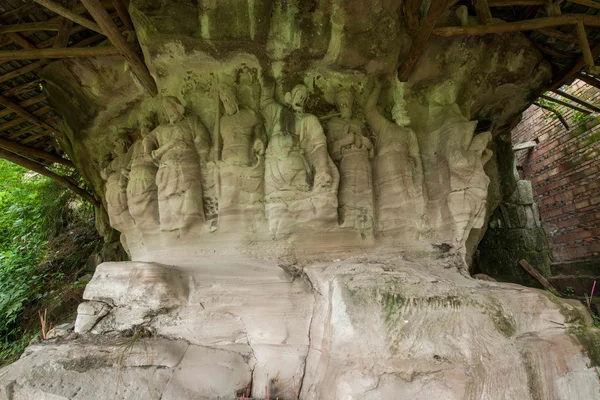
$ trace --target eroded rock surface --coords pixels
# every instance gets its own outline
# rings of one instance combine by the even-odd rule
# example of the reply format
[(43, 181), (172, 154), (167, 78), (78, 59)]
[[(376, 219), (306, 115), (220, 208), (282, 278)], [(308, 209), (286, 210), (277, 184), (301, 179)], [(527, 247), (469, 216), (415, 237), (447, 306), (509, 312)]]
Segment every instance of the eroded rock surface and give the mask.
[[(593, 351), (596, 332), (585, 319), (585, 311), (535, 290), (467, 278), (466, 266), (491, 213), (501, 199), (512, 159), (507, 132), (551, 74), (537, 50), (520, 34), (430, 39), (407, 82), (399, 82), (395, 74), (411, 43), (400, 1), (172, 1), (131, 0), (129, 7), (147, 64), (160, 92), (151, 99), (117, 58), (59, 61), (47, 66), (48, 93), (65, 120), (61, 142), (109, 213), (97, 215), (118, 230), (132, 262), (100, 264), (85, 293), (75, 330), (98, 339), (86, 356), (95, 361), (75, 374), (48, 358), (81, 360), (80, 342), (55, 342), (34, 347), (23, 358), (0, 373), (5, 398), (86, 398), (93, 390), (126, 399), (231, 399), (248, 391), (255, 398), (310, 399), (565, 399), (598, 397), (600, 386), (597, 371), (574, 334)], [(113, 335), (137, 335), (143, 331), (158, 338), (141, 340), (154, 361), (115, 361), (117, 346), (101, 341)], [(110, 384), (110, 371), (130, 380), (131, 387)], [(452, 9), (438, 23), (448, 25), (461, 23)], [(52, 386), (53, 375), (70, 384)]]
[[(413, 249), (410, 253), (375, 258), (366, 256), (304, 266), (305, 274), (293, 276), (273, 263), (259, 263), (246, 260), (208, 260), (179, 271), (188, 276), (189, 300), (160, 314), (149, 308), (143, 316), (125, 304), (117, 306), (94, 326), (94, 331), (103, 335), (84, 335), (73, 341), (51, 341), (30, 347), (20, 361), (0, 371), (0, 399), (87, 399), (116, 397), (126, 399), (231, 399), (249, 389), (255, 398), (265, 398), (267, 388), (272, 397), (292, 399), (295, 390), (302, 399), (394, 399), (400, 394), (413, 399), (594, 399), (600, 391), (596, 359), (585, 356), (593, 353), (600, 337), (581, 304), (564, 302), (552, 295), (516, 285), (475, 280), (456, 273), (457, 258), (446, 253)], [(93, 287), (105, 280), (109, 265), (89, 283)], [(157, 301), (162, 296), (146, 286), (147, 302)], [(117, 332), (131, 332), (128, 338), (111, 338)], [(584, 348), (575, 337), (583, 338)], [(152, 332), (142, 336), (134, 332)]]

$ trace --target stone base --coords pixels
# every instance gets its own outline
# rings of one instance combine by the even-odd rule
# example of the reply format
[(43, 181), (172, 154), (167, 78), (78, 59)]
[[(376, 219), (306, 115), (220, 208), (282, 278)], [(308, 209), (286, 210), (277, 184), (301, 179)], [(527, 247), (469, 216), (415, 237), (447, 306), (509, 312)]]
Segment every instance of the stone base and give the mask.
[[(458, 274), (456, 257), (435, 251), (389, 256), (367, 256), (300, 267), (287, 264), (280, 267), (273, 262), (225, 259), (198, 261), (197, 265), (179, 268), (139, 263), (104, 264), (100, 266), (85, 296), (97, 302), (98, 295), (92, 296), (101, 281), (128, 282), (128, 288), (145, 287), (142, 270), (147, 266), (154, 287), (189, 294), (181, 304), (162, 303), (160, 292), (145, 291), (146, 305), (140, 300), (135, 308), (122, 303), (123, 290), (114, 299), (104, 298), (112, 307), (92, 328), (101, 335), (85, 335), (73, 340), (58, 339), (30, 347), (20, 360), (0, 371), (0, 399), (84, 399), (117, 397), (124, 399), (233, 399), (250, 387), (253, 398), (265, 398), (268, 386), (271, 398), (292, 399), (296, 391), (302, 400), (343, 399), (593, 399), (600, 393), (597, 360), (586, 357), (600, 344), (600, 335), (581, 305), (565, 302), (547, 293), (519, 286), (471, 279)], [(116, 331), (149, 333), (153, 338), (110, 339)]]

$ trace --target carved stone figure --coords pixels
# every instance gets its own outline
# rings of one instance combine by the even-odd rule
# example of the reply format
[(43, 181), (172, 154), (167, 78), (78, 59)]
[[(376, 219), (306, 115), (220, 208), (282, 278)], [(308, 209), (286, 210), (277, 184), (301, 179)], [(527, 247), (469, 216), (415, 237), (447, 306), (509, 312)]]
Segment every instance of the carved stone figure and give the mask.
[(395, 236), (407, 239), (418, 239), (423, 224), (425, 201), (423, 194), (423, 171), (416, 134), (412, 129), (406, 127), (410, 122), (406, 116), (400, 99), (396, 98), (396, 104), (392, 111), (393, 122), (384, 117), (376, 106), (381, 90), (381, 84), (377, 79), (365, 106), (365, 116), (376, 138), (375, 148), (376, 152), (374, 164), (374, 184), (377, 215), (377, 230), (382, 233), (393, 231)]
[[(316, 116), (304, 112), (304, 104), (308, 97), (308, 91), (305, 85), (297, 85), (286, 96), (287, 108), (273, 99), (273, 90), (266, 90), (261, 102), (268, 138), (265, 161), (265, 194), (271, 232), (282, 230), (278, 226), (287, 222), (300, 224), (304, 219), (327, 221), (337, 218), (337, 188), (339, 181), (339, 174), (327, 151), (327, 141), (320, 122)], [(291, 206), (290, 201), (308, 200)], [(290, 209), (296, 210), (290, 213)]]
[(286, 100), (291, 107), (285, 107), (277, 102), (271, 97), (263, 98), (262, 105), (263, 113), (265, 117), (269, 141), (266, 153), (265, 191), (267, 196), (279, 196), (294, 195), (296, 191), (306, 192), (313, 188), (317, 189), (330, 186), (332, 182), (332, 177), (328, 163), (328, 158), (325, 135), (317, 117), (304, 112), (304, 104), (308, 96), (308, 89), (303, 85), (296, 85), (291, 92), (286, 94)]
[(329, 152), (339, 170), (340, 176), (340, 184), (338, 193), (339, 205), (339, 221), (342, 226), (356, 228), (363, 232), (373, 233), (373, 192), (372, 171), (370, 161), (374, 154), (374, 149), (370, 139), (365, 135), (366, 128), (363, 122), (353, 118), (353, 94), (348, 90), (340, 90), (335, 97), (335, 104), (341, 116), (331, 118), (327, 124), (327, 139)]
[(123, 139), (117, 139), (115, 146), (112, 152), (113, 158), (106, 168), (101, 171), (101, 176), (106, 182), (105, 192), (106, 194), (107, 212), (111, 226), (121, 232), (129, 230), (133, 227), (133, 219), (129, 211), (126, 191), (127, 185), (127, 177), (124, 173), (129, 161), (128, 147), (129, 143)]
[(240, 107), (234, 88), (228, 85), (221, 85), (219, 95), (221, 101), (224, 107), (225, 113), (221, 118), (217, 129), (214, 152), (217, 156), (219, 173), (218, 192), (219, 215), (220, 219), (241, 214), (255, 214), (263, 208), (261, 202), (264, 196), (264, 156), (266, 144), (266, 139), (261, 122), (253, 110)]
[(153, 127), (150, 121), (143, 119), (139, 123), (140, 137), (133, 145), (131, 151), (131, 159), (127, 171), (129, 179), (127, 186), (127, 196), (130, 212), (135, 222), (137, 230), (149, 230), (156, 229), (159, 225), (158, 198), (158, 188), (156, 184), (156, 177), (158, 169), (152, 156), (152, 152), (158, 148), (158, 144), (155, 136), (150, 134), (150, 129)]
[(478, 134), (474, 138), (472, 130), (461, 130), (462, 135), (454, 135), (454, 138), (449, 138), (447, 150), (450, 172), (450, 191), (447, 200), (454, 224), (454, 230), (453, 237), (460, 245), (465, 243), (471, 230), (481, 228), (485, 221), (488, 187), (490, 180), (484, 170), (484, 166), (494, 153), (486, 147), (493, 136), (488, 132)]
[(158, 190), (158, 202), (160, 226), (162, 231), (171, 231), (186, 228), (196, 222), (204, 222), (204, 217), (202, 193), (201, 157), (205, 157), (208, 152), (210, 139), (205, 127), (194, 119), (187, 119), (184, 115), (184, 108), (176, 97), (166, 97), (163, 101), (163, 110), (162, 123), (152, 133), (156, 139), (159, 148), (150, 152), (158, 164), (156, 182)]

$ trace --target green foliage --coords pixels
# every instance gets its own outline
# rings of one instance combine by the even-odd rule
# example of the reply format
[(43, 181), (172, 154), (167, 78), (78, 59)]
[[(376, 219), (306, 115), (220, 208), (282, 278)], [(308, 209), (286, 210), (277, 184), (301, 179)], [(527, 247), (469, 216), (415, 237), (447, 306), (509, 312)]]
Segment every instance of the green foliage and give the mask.
[[(97, 244), (93, 223), (93, 209), (55, 182), (4, 160), (0, 160), (0, 364), (17, 356), (37, 332), (37, 309), (47, 308), (52, 309), (65, 302), (65, 292), (69, 292), (67, 286), (76, 279), (77, 273)], [(65, 249), (65, 239), (71, 242)]]

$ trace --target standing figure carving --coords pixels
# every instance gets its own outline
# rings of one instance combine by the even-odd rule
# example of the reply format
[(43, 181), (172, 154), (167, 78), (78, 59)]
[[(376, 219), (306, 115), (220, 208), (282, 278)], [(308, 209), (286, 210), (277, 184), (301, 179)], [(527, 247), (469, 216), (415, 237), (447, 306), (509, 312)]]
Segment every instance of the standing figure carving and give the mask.
[(158, 195), (158, 188), (156, 184), (156, 177), (158, 169), (152, 156), (152, 152), (158, 148), (158, 144), (155, 136), (150, 134), (152, 123), (146, 119), (142, 119), (139, 124), (140, 138), (133, 145), (131, 151), (131, 159), (128, 168), (128, 174), (129, 180), (127, 186), (127, 196), (130, 212), (136, 224), (136, 228), (142, 231), (156, 230), (159, 226)]
[(483, 227), (485, 220), (489, 179), (484, 170), (484, 166), (491, 158), (494, 153), (486, 147), (493, 136), (489, 132), (481, 133), (473, 137), (474, 126), (471, 124), (471, 129), (455, 131), (448, 139), (447, 149), (450, 173), (450, 192), (448, 196), (448, 205), (454, 224), (453, 238), (459, 245), (463, 245), (467, 240), (471, 230)]
[(374, 154), (374, 149), (370, 139), (366, 135), (365, 123), (353, 118), (353, 95), (348, 89), (342, 89), (335, 95), (335, 104), (341, 116), (331, 118), (327, 124), (327, 139), (329, 152), (339, 170), (340, 180), (338, 195), (339, 203), (339, 222), (341, 226), (354, 228), (371, 235), (374, 227), (373, 214), (374, 216), (372, 171), (370, 161)]
[(303, 85), (296, 85), (286, 96), (287, 107), (277, 102), (273, 97), (273, 87), (263, 92), (261, 102), (268, 138), (265, 161), (265, 192), (270, 228), (272, 232), (283, 231), (281, 224), (289, 227), (293, 224), (301, 225), (303, 221), (318, 221), (328, 223), (337, 219), (337, 189), (339, 181), (338, 172), (327, 151), (327, 141), (320, 123), (317, 117), (304, 111), (304, 106), (308, 96), (308, 89)]
[(134, 222), (129, 210), (126, 191), (127, 185), (127, 179), (125, 170), (129, 161), (128, 147), (129, 143), (123, 139), (117, 139), (112, 154), (113, 158), (106, 168), (101, 171), (101, 176), (106, 182), (106, 187), (105, 191), (106, 195), (107, 211), (109, 217), (110, 225), (119, 231), (124, 232), (132, 229)]
[(160, 226), (161, 230), (168, 231), (180, 230), (188, 227), (195, 223), (204, 221), (202, 190), (201, 158), (206, 156), (209, 150), (209, 136), (205, 127), (194, 118), (187, 119), (184, 115), (184, 108), (176, 97), (165, 97), (163, 101), (163, 111), (161, 124), (152, 133), (156, 139), (158, 148), (151, 153), (158, 165), (156, 180), (158, 192), (158, 202)]
[(262, 209), (262, 201), (264, 197), (264, 158), (266, 143), (266, 139), (261, 122), (253, 110), (246, 108), (240, 108), (234, 87), (222, 84), (219, 89), (219, 97), (225, 111), (217, 127), (214, 153), (217, 159), (219, 172), (218, 189), (219, 219), (245, 214), (252, 218)]
[(407, 239), (418, 239), (423, 226), (425, 203), (423, 192), (423, 171), (418, 142), (415, 132), (407, 126), (410, 122), (406, 116), (401, 99), (396, 97), (392, 114), (393, 122), (384, 117), (378, 109), (377, 104), (382, 88), (380, 80), (376, 80), (375, 85), (368, 98), (365, 108), (365, 116), (376, 138), (375, 148), (376, 152), (374, 164), (374, 184), (377, 215), (377, 229), (380, 233), (393, 232), (395, 236)]

